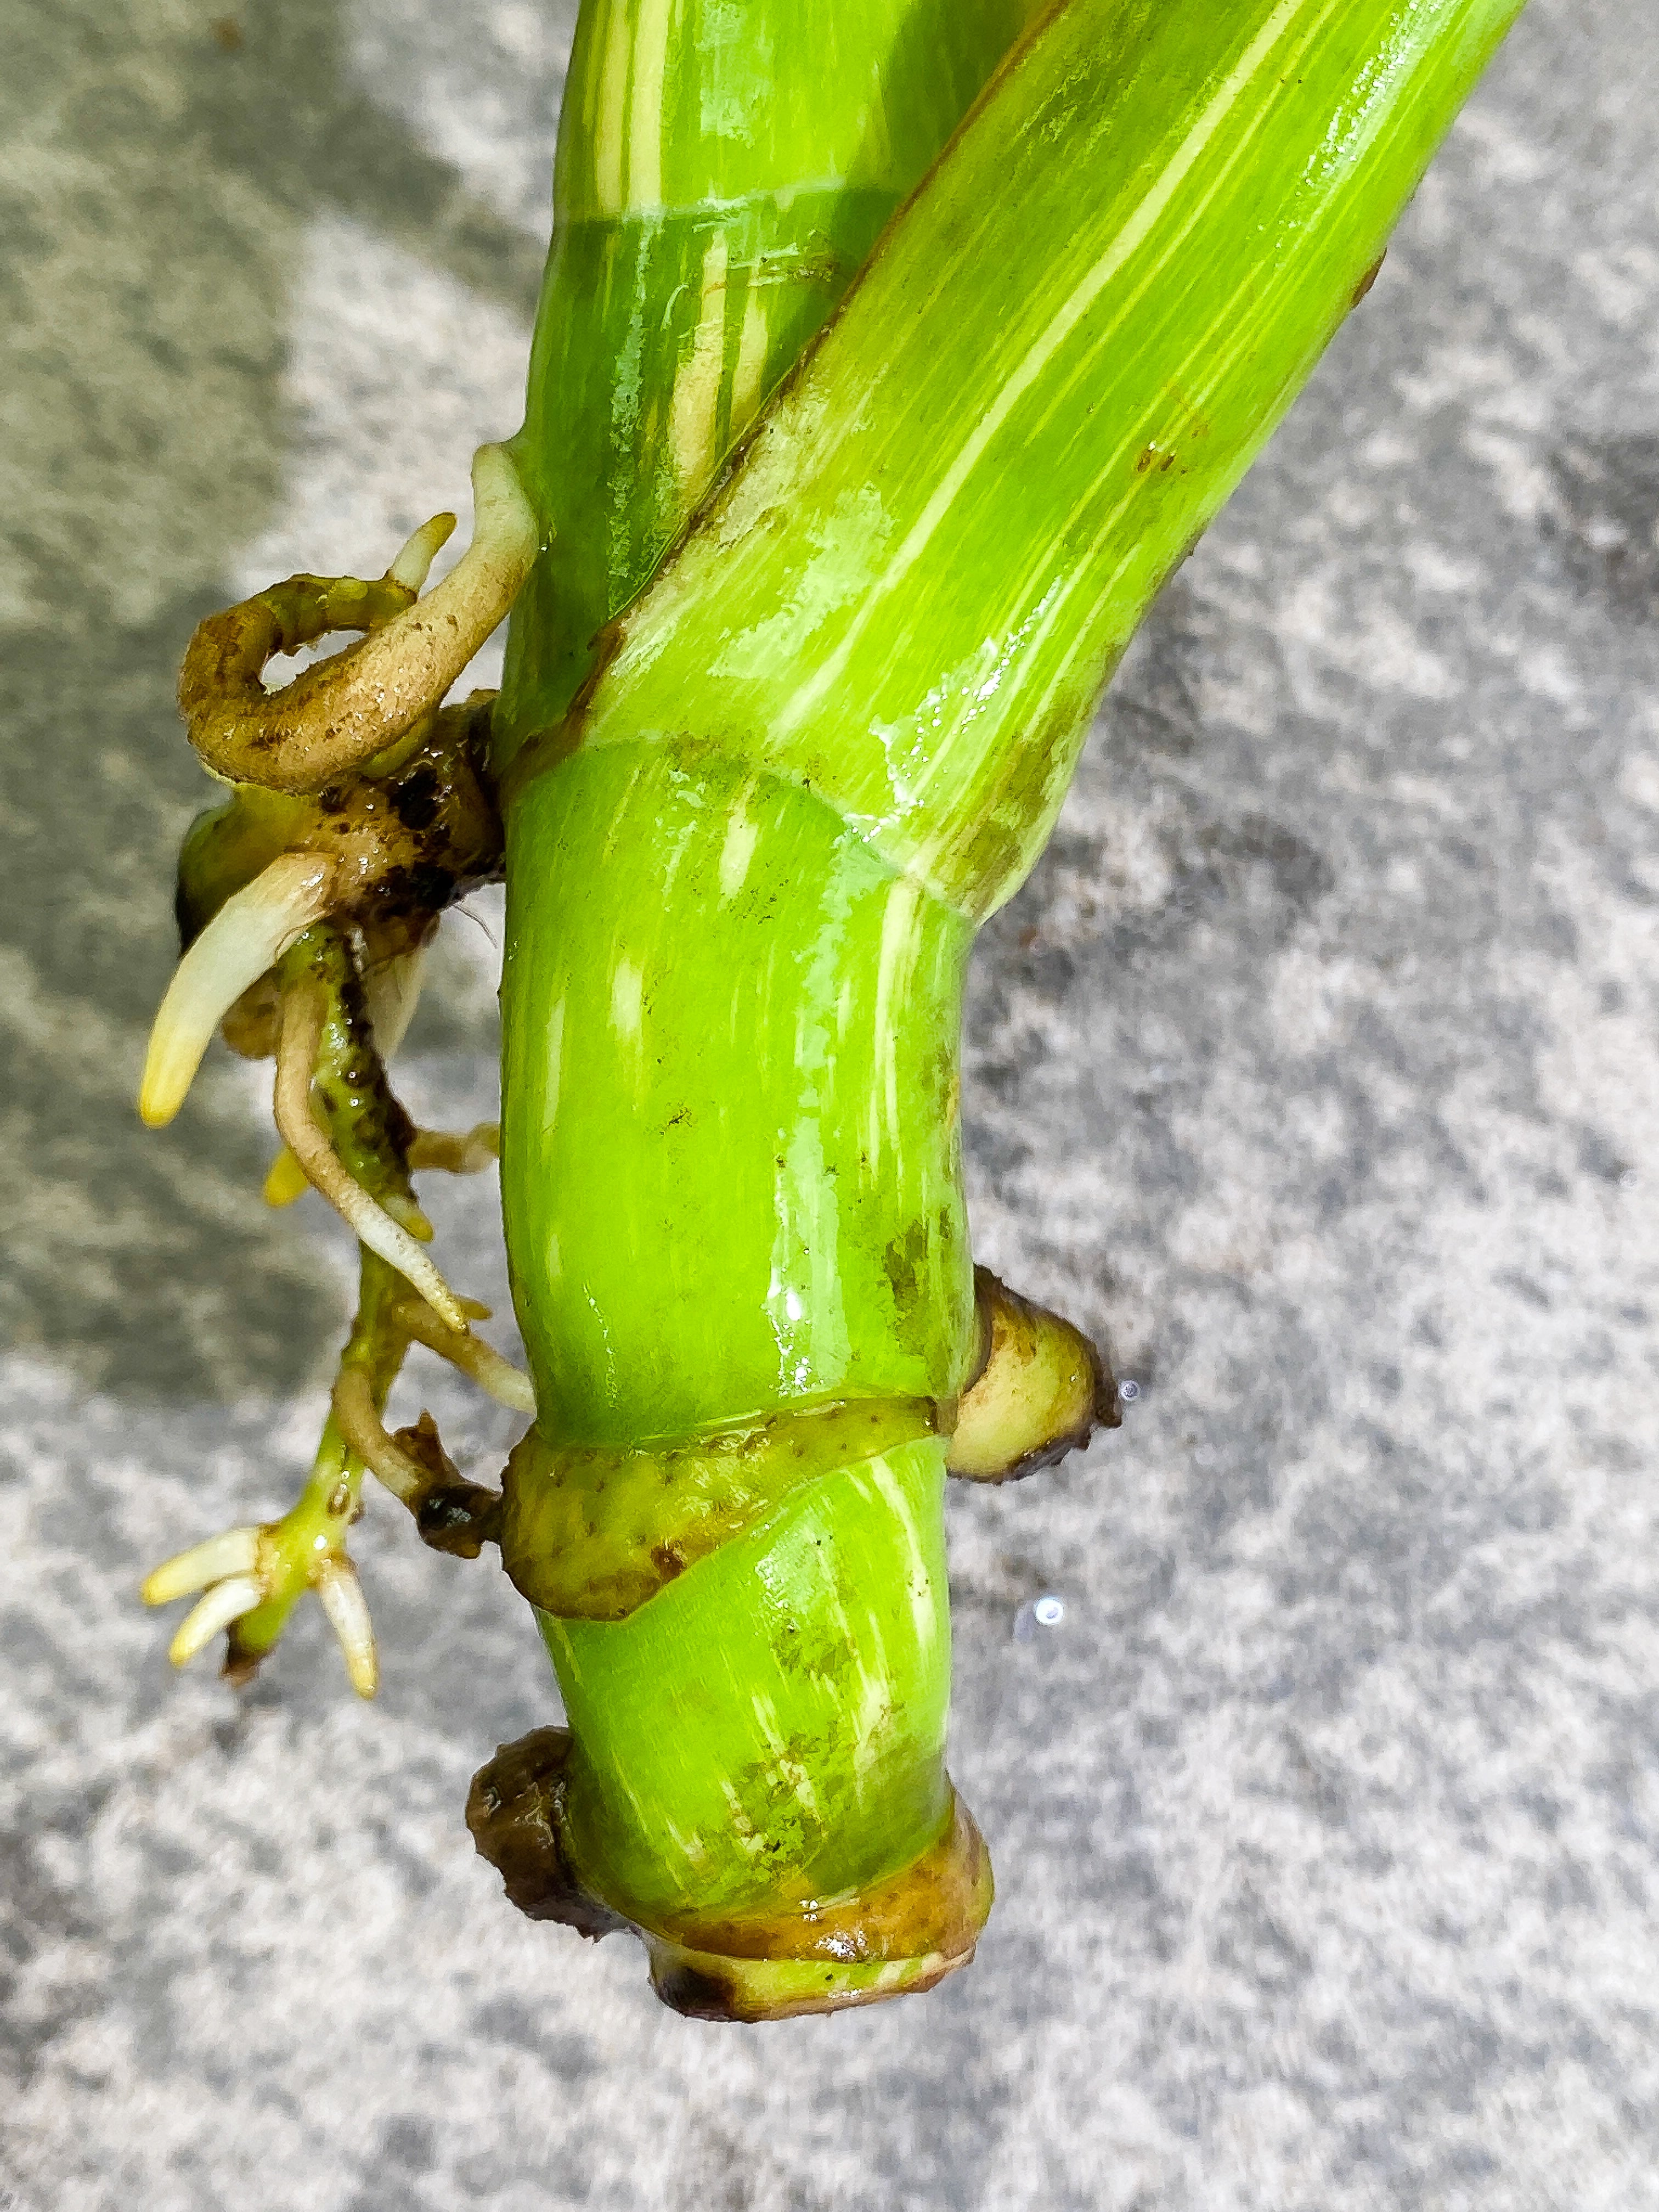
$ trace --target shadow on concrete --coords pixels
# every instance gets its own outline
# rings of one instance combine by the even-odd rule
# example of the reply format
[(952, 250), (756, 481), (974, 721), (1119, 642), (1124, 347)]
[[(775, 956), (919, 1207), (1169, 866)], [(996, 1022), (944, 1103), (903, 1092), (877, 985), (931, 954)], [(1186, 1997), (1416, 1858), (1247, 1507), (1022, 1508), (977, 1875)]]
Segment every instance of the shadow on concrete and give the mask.
[(266, 1212), (258, 1194), (270, 1143), (250, 1121), (245, 1085), (224, 1069), (211, 1073), (171, 1132), (147, 1136), (131, 1105), (145, 1032), (175, 952), (169, 903), (173, 854), (205, 792), (172, 705), (174, 671), (193, 623), (230, 595), (222, 579), (277, 500), (285, 435), (281, 388), (289, 303), (309, 216), (331, 206), (410, 246), (479, 293), (529, 314), (544, 248), (484, 206), (349, 78), (337, 0), (293, 0), (217, 18), (151, 0), (5, 6), (6, 65), (0, 89), (0, 232), (11, 247), (0, 283), (6, 397), (0, 603), (5, 705), (0, 752), (6, 895), (0, 905), (0, 1033), (9, 1075), (0, 1105), (0, 1333), (67, 1363), (90, 1384), (183, 1400), (292, 1389), (308, 1376), (340, 1327), (337, 1291), (291, 1220)]

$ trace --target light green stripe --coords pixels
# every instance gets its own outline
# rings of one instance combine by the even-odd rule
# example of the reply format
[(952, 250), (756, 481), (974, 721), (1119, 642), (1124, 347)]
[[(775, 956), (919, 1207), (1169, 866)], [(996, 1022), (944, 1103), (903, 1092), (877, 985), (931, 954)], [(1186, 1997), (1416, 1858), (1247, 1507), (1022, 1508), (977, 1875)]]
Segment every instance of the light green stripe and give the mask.
[(1519, 0), (1254, 0), (1230, 17), (1234, 52), (1217, 54), (1216, 11), (1202, 1), (1072, 0), (1006, 68), (684, 545), (630, 615), (578, 735), (589, 747), (684, 730), (825, 793), (892, 864), (975, 917), (994, 908), (1021, 880), (1056, 812), (1098, 686), (1165, 574), (1229, 493), (1334, 330), (1437, 139)]
[[(796, 728), (817, 708), (827, 692), (843, 678), (855, 647), (899, 590), (966, 487), (990, 445), (1112, 279), (1152, 234), (1158, 219), (1295, 17), (1307, 10), (1308, 0), (1282, 0), (1207, 107), (1199, 115), (1157, 179), (1103, 252), (1066, 297), (1035, 342), (995, 388), (995, 397), (978, 416), (905, 539), (884, 565), (878, 585), (866, 594), (837, 650), (791, 700), (781, 727)], [(1115, 336), (1147, 289), (1166, 270), (1212, 198), (1241, 157), (1249, 137), (1242, 137), (1210, 191), (1190, 210), (1180, 227), (1170, 235), (1133, 290), (1121, 301), (1103, 337)], [(1323, 0), (1313, 9), (1316, 29), (1341, 1)], [(940, 772), (944, 751), (935, 757), (934, 774)]]

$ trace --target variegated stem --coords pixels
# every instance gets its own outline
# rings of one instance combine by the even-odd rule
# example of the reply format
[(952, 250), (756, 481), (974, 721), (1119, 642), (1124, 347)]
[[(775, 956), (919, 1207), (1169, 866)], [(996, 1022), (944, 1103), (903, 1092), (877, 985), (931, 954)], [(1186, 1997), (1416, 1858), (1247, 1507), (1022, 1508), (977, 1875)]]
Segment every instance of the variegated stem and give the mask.
[[(886, 873), (815, 817), (803, 840), (775, 819), (774, 792), (647, 758), (626, 798), (610, 763), (562, 787), (561, 827), (540, 809), (509, 882), (503, 1185), (517, 1292), (538, 1382), (538, 1450), (689, 1437), (800, 1395), (930, 1395), (960, 1367), (971, 1304), (952, 1117), (926, 1069), (905, 1058), (902, 1110), (884, 1076), (860, 1096), (875, 970), (846, 1011), (849, 1042), (842, 1086), (825, 1060), (818, 992), (837, 970), (836, 900), (872, 948), (885, 929), (894, 948), (881, 988), (896, 1016), (915, 991), (940, 995), (953, 1020), (960, 945), (952, 917), (891, 907)], [(636, 592), (1031, 12), (1025, 0), (606, 0), (585, 9), (571, 64), (557, 173), (558, 224), (538, 322), (521, 456), (551, 547), (516, 608), (494, 740), (502, 766), (591, 674), (596, 633)], [(912, 1921), (858, 1969), (775, 1960), (727, 2003), (793, 2009), (805, 1975), (815, 2002), (923, 1984), (969, 1953), (988, 1900), (988, 1874), (956, 1824), (941, 1753), (950, 1674), (942, 1548), (942, 1444), (910, 1434), (886, 1455), (855, 1455), (823, 1476), (765, 1535), (726, 1544), (626, 1621), (547, 1619), (576, 1741), (559, 1785), (580, 1883), (653, 1933), (687, 1912), (729, 1905), (769, 1910), (881, 1881), (945, 1843), (958, 1855), (950, 1931)], [(813, 1218), (829, 1202), (831, 1110), (853, 1122), (911, 1110), (919, 1079), (934, 1111), (915, 1110), (915, 1158), (888, 1152), (872, 1176), (938, 1187), (921, 1243), (890, 1256), (913, 1310), (896, 1329), (878, 1206), (843, 1312)], [(702, 1281), (714, 1252), (681, 1249), (672, 1224), (723, 1188), (732, 1210), (715, 1241), (742, 1253), (702, 1328), (680, 1293)], [(757, 961), (756, 920), (782, 872), (792, 910), (820, 955), (809, 988), (792, 952), (775, 972)], [(844, 1659), (814, 1684), (791, 1672), (789, 1635), (841, 1639)], [(592, 1152), (586, 1101), (608, 1097), (617, 1148)], [(744, 1593), (793, 1575), (787, 1607), (756, 1609)], [(790, 1004), (820, 1024), (793, 1066)], [(678, 850), (685, 872), (665, 903), (660, 865)], [(683, 986), (657, 998), (678, 939)], [(608, 1360), (592, 1322), (618, 1328), (619, 1360)], [(701, 1717), (690, 1723), (683, 1686), (707, 1686)], [(586, 1189), (573, 1191), (563, 1164), (585, 1158)], [(526, 1449), (514, 1462), (526, 1484), (541, 1463)], [(617, 1507), (595, 1502), (599, 1542)]]
[(1013, 57), (678, 552), (624, 618), (593, 695), (544, 754), (686, 737), (823, 796), (904, 873), (964, 914), (982, 918), (1018, 886), (1052, 826), (1101, 685), (1158, 587), (1227, 497), (1368, 280), (1405, 199), (1522, 0), (1250, 0), (1221, 11), (1202, 1), (1068, 0)]
[(572, 49), (555, 175), (556, 228), (536, 328), (524, 428), (512, 447), (549, 541), (514, 610), (494, 734), (497, 767), (506, 766), (526, 736), (558, 720), (592, 668), (597, 634), (635, 597), (771, 392), (830, 314), (897, 206), (912, 191), (1004, 53), (1042, 8), (1043, 0), (585, 0)]
[[(631, 476), (593, 457), (607, 496), (603, 569), (573, 580), (580, 639), (538, 598), (522, 605), (510, 690), (502, 1186), (516, 1297), (538, 1389), (538, 1445), (513, 1478), (574, 1510), (604, 1542), (616, 1449), (642, 1462), (623, 1490), (655, 1516), (686, 1452), (775, 1413), (769, 1469), (807, 1410), (931, 1399), (945, 1413), (969, 1378), (972, 1298), (955, 1139), (958, 993), (972, 927), (1018, 886), (1052, 823), (1101, 684), (1160, 582), (1234, 485), (1358, 291), (1401, 206), (1519, 0), (1068, 0), (1017, 50), (656, 578), (614, 624), (591, 672), (585, 639), (668, 535), (647, 494), (672, 479), (672, 393), (701, 394), (695, 332), (654, 380), (625, 379)], [(938, 1769), (948, 1659), (933, 1551), (944, 1444), (927, 1437), (847, 1465), (789, 1495), (773, 1518), (712, 1553), (661, 1542), (663, 1586), (625, 1617), (547, 1620), (575, 1739), (558, 1753), (558, 1827), (580, 1881), (660, 1937), (688, 1896), (741, 1922), (836, 1885), (860, 1893), (948, 1811), (920, 1785)], [(545, 307), (538, 362), (561, 362), (583, 301), (640, 299), (603, 257), (617, 246), (571, 227)], [(623, 155), (605, 155), (616, 208), (651, 166), (654, 128), (630, 125)], [(688, 262), (683, 299), (709, 307), (708, 359), (732, 337)], [(637, 85), (645, 56), (626, 48), (617, 81)], [(759, 2000), (732, 1967), (732, 2008)], [(760, 1589), (752, 1636), (731, 1637)]]

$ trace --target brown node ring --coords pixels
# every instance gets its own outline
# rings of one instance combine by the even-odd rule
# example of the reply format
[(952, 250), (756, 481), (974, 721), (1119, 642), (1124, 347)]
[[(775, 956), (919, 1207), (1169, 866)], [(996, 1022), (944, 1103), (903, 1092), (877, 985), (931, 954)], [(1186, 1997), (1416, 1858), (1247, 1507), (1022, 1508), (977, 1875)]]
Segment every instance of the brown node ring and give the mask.
[(589, 1888), (572, 1859), (565, 1838), (570, 1733), (546, 1727), (506, 1747), (474, 1778), (465, 1815), (477, 1849), (502, 1875), (507, 1897), (528, 1918), (562, 1922), (591, 1939), (631, 1928), (647, 1945), (653, 1984), (663, 2002), (683, 2014), (708, 2021), (750, 2022), (833, 2011), (929, 1988), (970, 1960), (993, 1901), (993, 1877), (983, 1838), (955, 1791), (945, 1831), (908, 1864), (833, 1899), (778, 1900), (720, 1914), (690, 1913), (634, 1917)]

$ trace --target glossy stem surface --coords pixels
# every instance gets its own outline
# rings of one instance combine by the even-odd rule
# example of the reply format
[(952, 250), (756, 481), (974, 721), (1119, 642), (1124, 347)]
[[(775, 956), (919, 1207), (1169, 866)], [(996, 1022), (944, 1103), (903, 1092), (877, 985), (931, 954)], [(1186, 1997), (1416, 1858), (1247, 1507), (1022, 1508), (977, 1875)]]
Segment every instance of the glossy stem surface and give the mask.
[(593, 696), (541, 754), (692, 733), (726, 756), (810, 787), (900, 868), (977, 919), (1018, 887), (1051, 829), (1101, 687), (1155, 593), (1240, 478), (1364, 287), (1407, 197), (1521, 0), (1071, 0), (1018, 48), (673, 558), (629, 613)]
[[(536, 1375), (544, 1449), (672, 1445), (780, 1408), (931, 1398), (945, 1426), (969, 1356), (972, 1293), (956, 1138), (958, 996), (972, 928), (1021, 882), (1052, 825), (1099, 688), (1161, 581), (1228, 495), (1358, 295), (1405, 199), (1518, 0), (1069, 0), (1019, 46), (665, 564), (620, 619), (594, 672), (586, 631), (641, 582), (734, 428), (751, 251), (711, 264), (708, 215), (669, 205), (666, 128), (581, 87), (645, 82), (640, 22), (625, 66), (593, 30), (574, 95), (594, 192), (554, 253), (530, 429), (538, 496), (575, 500), (569, 588), (522, 610), (500, 750), (509, 769), (502, 1188), (518, 1309)], [(891, 1571), (844, 1574), (839, 1559), (924, 1560), (925, 1610), (941, 1624), (936, 1443), (889, 1456), (824, 1476), (621, 1618), (547, 1623), (576, 1735), (566, 1820), (584, 1878), (660, 1925), (686, 1892), (781, 1902), (837, 1881), (858, 1887), (937, 1841), (945, 1632), (895, 1641)], [(625, 364), (603, 435), (586, 415), (583, 490), (558, 492), (555, 386), (576, 395), (601, 343)], [(769, 1569), (816, 1513), (823, 1576), (740, 1627)], [(646, 234), (679, 259), (669, 308), (647, 313)], [(611, 264), (586, 222), (614, 223), (633, 260)], [(874, 1801), (857, 1791), (860, 1759), (887, 1777)], [(627, 112), (626, 143), (601, 147), (601, 120)], [(647, 371), (644, 333), (677, 330)]]
[(842, 297), (895, 210), (921, 179), (999, 59), (1036, 11), (1036, 0), (587, 0), (577, 25), (562, 115), (555, 178), (556, 227), (536, 327), (524, 428), (513, 449), (550, 541), (514, 608), (495, 728), (497, 766), (504, 766), (528, 734), (559, 720), (591, 667), (596, 634), (633, 599), (708, 488), (720, 461)]
[[(562, 1449), (694, 1441), (738, 1419), (843, 1398), (930, 1407), (965, 1363), (972, 1296), (955, 1120), (955, 1044), (966, 934), (955, 916), (899, 884), (830, 811), (710, 757), (671, 757), (656, 748), (583, 766), (511, 811), (502, 1183), (517, 1304), (538, 1388), (537, 1437), (514, 1457), (524, 1494)], [(641, 0), (585, 9), (573, 54), (556, 169), (557, 223), (538, 327), (520, 463), (552, 539), (515, 610), (494, 734), (497, 766), (562, 716), (592, 668), (596, 633), (638, 592), (775, 383), (826, 317), (1032, 10), (1026, 0), (833, 0), (669, 9)], [(650, 1927), (725, 1904), (787, 1908), (901, 1870), (951, 1832), (943, 1752), (950, 1679), (940, 1443), (932, 1434), (789, 1485), (785, 1443), (762, 1474), (781, 1504), (706, 1557), (671, 1507), (658, 1556), (697, 1562), (623, 1620), (542, 1616), (576, 1739), (568, 1776), (566, 1845), (592, 1893)], [(924, 1930), (918, 1956), (835, 1966), (839, 1996), (939, 1969)], [(622, 1501), (599, 1474), (580, 1492), (598, 1574), (614, 1551)], [(836, 1208), (861, 1189), (857, 1235), (837, 1236)], [(551, 1525), (518, 1504), (509, 1480), (508, 1529)], [(580, 1583), (586, 1558), (579, 1531), (560, 1573)], [(517, 1560), (520, 1587), (538, 1586), (537, 1562)]]
[(720, 1552), (618, 1626), (541, 1617), (574, 1734), (569, 1842), (583, 1873), (612, 1903), (647, 1925), (671, 1926), (679, 1916), (847, 1895), (912, 1859), (939, 1837), (951, 1814), (943, 1764), (950, 1682), (950, 1638), (942, 1527), (943, 1444), (931, 1438), (836, 1472), (800, 1492), (783, 1514)]

